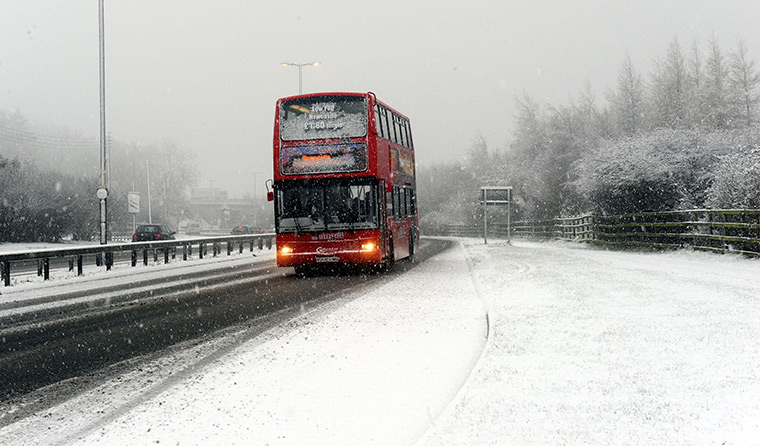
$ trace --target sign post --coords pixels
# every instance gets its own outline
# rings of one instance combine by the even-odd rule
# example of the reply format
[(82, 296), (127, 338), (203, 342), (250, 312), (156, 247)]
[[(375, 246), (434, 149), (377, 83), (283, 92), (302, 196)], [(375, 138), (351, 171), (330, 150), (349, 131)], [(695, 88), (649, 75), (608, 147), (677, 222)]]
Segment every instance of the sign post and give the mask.
[(511, 216), (512, 186), (486, 186), (480, 188), (480, 201), (484, 207), (484, 243), (487, 244), (488, 225), (487, 224), (487, 213), (488, 205), (507, 205), (507, 238), (509, 242), (511, 239)]
[(133, 234), (136, 228), (136, 216), (140, 211), (140, 193), (132, 191), (128, 193), (128, 212), (132, 215), (133, 225)]
[(99, 200), (100, 204), (100, 244), (107, 244), (107, 209), (106, 202), (108, 195), (108, 191), (106, 187), (98, 187), (96, 191), (96, 195)]

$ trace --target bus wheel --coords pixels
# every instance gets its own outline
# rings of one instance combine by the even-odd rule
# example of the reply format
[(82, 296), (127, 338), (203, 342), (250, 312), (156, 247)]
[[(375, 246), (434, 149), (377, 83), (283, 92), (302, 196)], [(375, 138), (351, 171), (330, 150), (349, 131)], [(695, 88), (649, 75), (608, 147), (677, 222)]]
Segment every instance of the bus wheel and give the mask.
[(389, 236), (388, 243), (388, 256), (385, 261), (383, 265), (383, 270), (387, 271), (390, 270), (393, 265), (395, 261), (394, 247), (393, 242), (393, 238)]
[(296, 265), (298, 266), (294, 266), (295, 272), (297, 276), (303, 277), (307, 277), (311, 275), (312, 271), (309, 265)]
[(414, 235), (410, 233), (409, 238), (409, 257), (408, 257), (410, 262), (413, 262), (415, 257), (416, 252), (416, 248)]

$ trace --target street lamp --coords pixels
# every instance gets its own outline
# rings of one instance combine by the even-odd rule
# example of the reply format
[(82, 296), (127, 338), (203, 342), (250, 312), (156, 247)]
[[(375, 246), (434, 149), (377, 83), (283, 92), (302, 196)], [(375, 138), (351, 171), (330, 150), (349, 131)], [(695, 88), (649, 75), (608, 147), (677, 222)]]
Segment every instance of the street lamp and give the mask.
[(320, 62), (316, 61), (318, 62), (303, 63), (303, 64), (284, 62), (280, 64), (283, 66), (294, 66), (298, 67), (299, 73), (299, 94), (302, 94), (302, 68), (305, 66), (316, 66), (320, 65)]

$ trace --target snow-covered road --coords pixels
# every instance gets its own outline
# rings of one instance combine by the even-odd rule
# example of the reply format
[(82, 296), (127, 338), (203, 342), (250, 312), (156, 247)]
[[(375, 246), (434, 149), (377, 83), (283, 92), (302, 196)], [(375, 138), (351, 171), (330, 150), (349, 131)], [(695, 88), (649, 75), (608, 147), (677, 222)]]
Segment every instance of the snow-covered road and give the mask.
[(306, 311), (289, 325), (250, 339), (242, 329), (211, 345), (193, 345), (40, 413), (0, 429), (3, 444), (520, 444), (757, 444), (760, 431), (760, 261), (700, 253), (626, 253), (596, 250), (574, 244), (490, 241), (460, 239), (458, 245), (385, 284), (348, 294), (323, 307)]

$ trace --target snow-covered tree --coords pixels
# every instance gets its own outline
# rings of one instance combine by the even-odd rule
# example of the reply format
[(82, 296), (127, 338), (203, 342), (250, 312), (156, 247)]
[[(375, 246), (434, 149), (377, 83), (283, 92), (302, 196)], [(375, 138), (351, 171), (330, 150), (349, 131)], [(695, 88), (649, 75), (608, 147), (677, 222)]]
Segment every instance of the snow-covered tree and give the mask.
[(677, 40), (674, 40), (669, 47), (665, 59), (656, 61), (649, 94), (652, 112), (651, 116), (653, 128), (686, 128), (690, 126), (689, 117), (690, 94), (689, 79), (685, 57)]
[(758, 108), (760, 104), (760, 75), (755, 66), (755, 61), (749, 59), (744, 42), (740, 40), (735, 51), (730, 55), (729, 76), (728, 80), (730, 87), (730, 100), (736, 121), (736, 125), (745, 125), (750, 126), (758, 122)]
[(642, 77), (635, 71), (630, 57), (627, 56), (620, 69), (618, 76), (617, 87), (615, 91), (609, 94), (609, 101), (611, 105), (611, 110), (615, 125), (618, 132), (625, 136), (631, 136), (645, 129), (645, 96), (644, 83)]
[(711, 129), (723, 129), (728, 128), (730, 121), (730, 103), (728, 99), (728, 70), (723, 53), (716, 39), (714, 39), (709, 42), (709, 51), (704, 70), (704, 81), (700, 84), (699, 93), (701, 101), (699, 109), (701, 113), (697, 125)]

